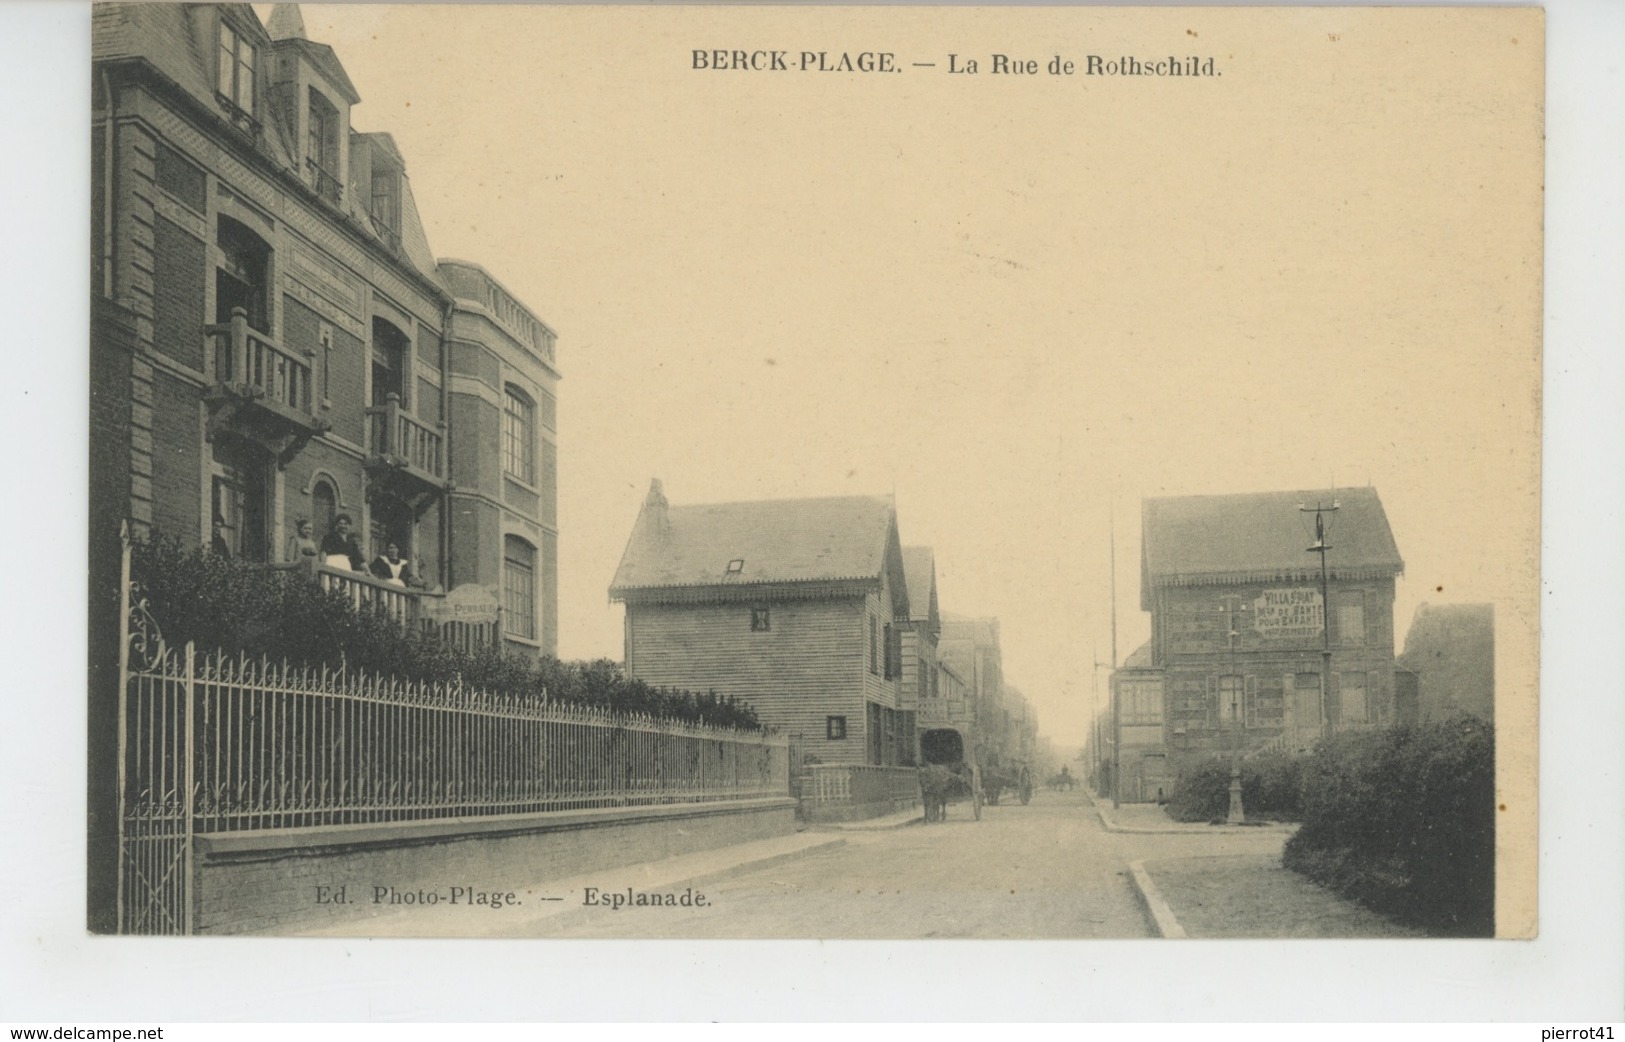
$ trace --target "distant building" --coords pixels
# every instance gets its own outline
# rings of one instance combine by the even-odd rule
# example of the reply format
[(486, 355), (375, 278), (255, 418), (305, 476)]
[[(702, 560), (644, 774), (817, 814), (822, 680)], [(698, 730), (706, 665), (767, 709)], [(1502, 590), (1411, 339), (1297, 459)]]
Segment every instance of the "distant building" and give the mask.
[(941, 628), (937, 591), (934, 553), (930, 547), (904, 547), (902, 551), (909, 604), (909, 618), (901, 624), (901, 648), (900, 703), (909, 732), (907, 736), (908, 756), (904, 762), (913, 763), (918, 759), (917, 734), (916, 729), (921, 707), (937, 704), (940, 698), (941, 678), (936, 650)]
[[(1141, 607), (1151, 613), (1152, 639), (1112, 677), (1122, 754), (1119, 769), (1125, 798), (1151, 799), (1186, 767), (1213, 756), (1250, 754), (1268, 748), (1303, 751), (1324, 733), (1381, 726), (1395, 719), (1393, 623), (1394, 582), (1404, 567), (1378, 495), (1370, 488), (1148, 499), (1142, 508)], [(1326, 513), (1329, 613), (1323, 604), (1319, 554), (1305, 551), (1314, 542), (1312, 513), (1302, 513), (1299, 506), (1337, 502), (1338, 510)], [(1324, 669), (1329, 624), (1330, 671)]]
[(1442, 719), (1466, 713), (1494, 722), (1494, 613), (1492, 604), (1419, 605), (1406, 637), (1404, 650), (1397, 660), (1399, 673), (1396, 680), (1401, 690), (1399, 720), (1411, 723)]
[(991, 765), (998, 763), (1004, 750), (1008, 727), (1006, 722), (1002, 654), (998, 619), (989, 617), (967, 617), (944, 612), (937, 655), (963, 683), (973, 734), (965, 737), (973, 744), (970, 750), (980, 764)]
[[(886, 497), (847, 497), (672, 506), (658, 481), (652, 483), (608, 593), (625, 606), (625, 666), (629, 675), (652, 684), (735, 696), (752, 704), (765, 724), (791, 737), (799, 754), (826, 764), (898, 765), (913, 762), (914, 714), (903, 705), (903, 632), (914, 621), (894, 508)], [(929, 628), (930, 612), (918, 621)]]
[(332, 582), (413, 617), (423, 596), (461, 586), (485, 587), (503, 604), (502, 636), (513, 651), (557, 653), (555, 333), (479, 265), (435, 259), (423, 231), (405, 161), (389, 134), (357, 131), (351, 116), (361, 96), (332, 48), (307, 39), (297, 4), (277, 4), (264, 25), (249, 4), (98, 4), (93, 12), (92, 215), (93, 519), (93, 566), (127, 518), (138, 536), (156, 529), (191, 546), (219, 544), (236, 560), (282, 562), (300, 517), (311, 521), (319, 541), (339, 514), (348, 514), (368, 561), (395, 543), (423, 588), (400, 594), (355, 573), (330, 576)]

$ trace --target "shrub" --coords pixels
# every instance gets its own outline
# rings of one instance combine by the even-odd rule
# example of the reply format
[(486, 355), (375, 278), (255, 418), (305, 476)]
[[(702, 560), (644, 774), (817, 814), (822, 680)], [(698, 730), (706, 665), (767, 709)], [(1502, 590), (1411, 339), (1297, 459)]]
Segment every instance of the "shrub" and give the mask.
[(1286, 866), (1360, 902), (1441, 936), (1493, 936), (1495, 803), (1493, 734), (1489, 725), (1473, 717), (1460, 717), (1440, 723), (1337, 736), (1320, 744), (1302, 768), (1303, 827), (1288, 841), (1283, 859)]
[[(1301, 759), (1273, 753), (1241, 761), (1242, 798), (1246, 816), (1279, 820), (1298, 820), (1301, 812), (1298, 791)], [(1227, 818), (1229, 809), (1229, 788), (1232, 768), (1230, 759), (1214, 759), (1181, 774), (1166, 806), (1166, 814), (1180, 821), (1210, 821)]]
[(132, 576), (141, 582), (151, 611), (167, 641), (300, 666), (358, 669), (426, 683), (460, 683), (501, 694), (587, 705), (622, 714), (641, 714), (699, 724), (763, 730), (754, 709), (730, 696), (653, 687), (626, 677), (619, 664), (607, 659), (567, 662), (545, 656), (537, 659), (509, 654), (497, 646), (470, 652), (423, 635), (409, 634), (388, 617), (354, 609), (344, 596), (323, 590), (301, 573), (240, 564), (201, 550), (185, 551), (178, 540), (156, 536), (132, 545)]

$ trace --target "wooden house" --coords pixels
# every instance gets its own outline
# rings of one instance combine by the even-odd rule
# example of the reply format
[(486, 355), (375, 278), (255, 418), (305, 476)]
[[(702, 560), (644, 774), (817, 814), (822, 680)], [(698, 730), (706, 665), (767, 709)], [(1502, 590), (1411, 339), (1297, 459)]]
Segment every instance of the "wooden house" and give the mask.
[(845, 497), (672, 506), (657, 479), (652, 483), (609, 591), (612, 599), (625, 605), (625, 666), (629, 675), (652, 684), (730, 695), (751, 703), (764, 723), (789, 736), (803, 759), (827, 764), (894, 765), (911, 762), (914, 728), (902, 701), (902, 631), (911, 621), (909, 592), (893, 503), (881, 497)]

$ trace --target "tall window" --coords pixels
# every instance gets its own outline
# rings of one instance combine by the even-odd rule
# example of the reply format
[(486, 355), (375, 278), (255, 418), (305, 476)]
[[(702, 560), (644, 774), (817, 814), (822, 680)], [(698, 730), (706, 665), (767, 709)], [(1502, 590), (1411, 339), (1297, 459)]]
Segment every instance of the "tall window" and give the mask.
[(325, 480), (318, 479), (313, 485), (311, 495), (312, 500), (311, 515), (315, 538), (319, 540), (330, 531), (337, 512), (337, 494), (332, 484)]
[(375, 316), (372, 322), (373, 345), (372, 350), (372, 404), (377, 407), (387, 404), (389, 394), (396, 394), (404, 407), (407, 403), (408, 380), (406, 375), (407, 363), (411, 356), (409, 337), (388, 321)]
[(1339, 720), (1342, 725), (1362, 725), (1370, 722), (1366, 674), (1362, 672), (1342, 673), (1339, 678)]
[(267, 562), (269, 549), (267, 518), (269, 471), (269, 461), (265, 454), (246, 442), (222, 436), (215, 444), (213, 454), (214, 471), (211, 500), (213, 516), (219, 523), (221, 535), (233, 559), (254, 562)]
[(878, 624), (876, 618), (872, 614), (868, 616), (868, 673), (878, 675), (878, 657), (877, 653), (878, 635)]
[(306, 163), (308, 182), (323, 197), (335, 202), (340, 198), (340, 183), (338, 177), (339, 155), (339, 119), (337, 109), (316, 90), (310, 88), (307, 115), (307, 136)]
[(535, 454), (534, 407), (529, 399), (510, 386), (506, 389), (505, 402), (503, 452), (504, 468), (507, 473), (527, 483), (535, 483)]
[(536, 603), (536, 550), (532, 545), (518, 537), (510, 535), (504, 539), (504, 574), (503, 578), (505, 629), (510, 634), (528, 639), (535, 639), (537, 634)]
[(400, 188), (401, 176), (399, 171), (389, 164), (375, 147), (373, 151), (373, 161), (370, 186), (369, 213), (374, 230), (392, 247), (400, 248)]
[(1293, 675), (1293, 710), (1294, 726), (1300, 730), (1309, 730), (1318, 729), (1322, 726), (1320, 699), (1321, 678), (1319, 673), (1304, 672)]
[(255, 74), (255, 48), (226, 20), (220, 22), (217, 92), (239, 110), (251, 116), (255, 114), (254, 78)]
[(1366, 643), (1366, 631), (1364, 615), (1365, 597), (1363, 590), (1339, 591), (1335, 598), (1337, 634), (1339, 642), (1346, 645), (1362, 645)]
[(271, 249), (262, 239), (245, 225), (222, 215), (218, 222), (217, 243), (222, 260), (216, 275), (216, 323), (230, 322), (234, 308), (244, 308), (249, 326), (262, 332), (270, 333), (268, 280)]
[(1235, 726), (1242, 718), (1244, 691), (1243, 677), (1236, 675), (1223, 675), (1218, 678), (1218, 718), (1221, 726), (1228, 727)]
[(1162, 723), (1161, 683), (1154, 681), (1124, 681), (1119, 682), (1119, 694), (1122, 700), (1121, 711), (1121, 723), (1125, 725), (1156, 725)]

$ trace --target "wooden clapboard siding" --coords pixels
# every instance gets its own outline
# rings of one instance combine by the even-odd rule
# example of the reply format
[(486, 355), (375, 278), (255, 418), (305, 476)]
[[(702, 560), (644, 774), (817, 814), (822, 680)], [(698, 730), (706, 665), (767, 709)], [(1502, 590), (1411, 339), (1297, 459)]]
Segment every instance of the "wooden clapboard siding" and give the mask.
[[(650, 684), (732, 695), (753, 705), (763, 723), (798, 740), (801, 751), (830, 763), (864, 763), (866, 707), (868, 647), (866, 601), (852, 597), (820, 600), (734, 601), (710, 604), (627, 604), (626, 624), (628, 672)], [(846, 739), (835, 741), (825, 739), (827, 716), (846, 716)], [(751, 609), (764, 606), (769, 610), (769, 630), (752, 632)]]
[(935, 648), (927, 637), (919, 628), (922, 624), (916, 620), (904, 630), (902, 638), (902, 671), (899, 681), (899, 697), (903, 708), (914, 708), (930, 696), (930, 678), (936, 669)]

